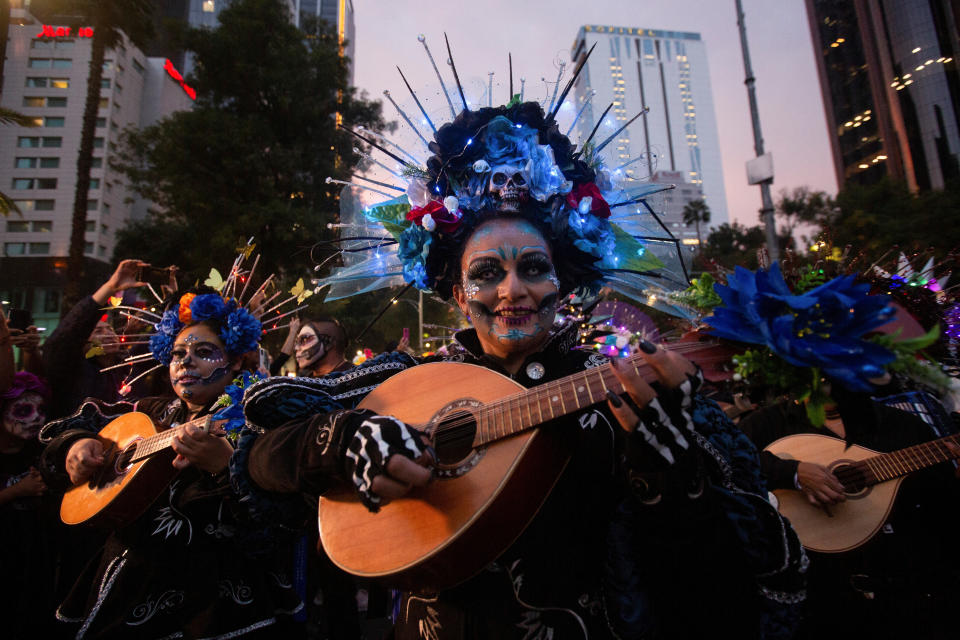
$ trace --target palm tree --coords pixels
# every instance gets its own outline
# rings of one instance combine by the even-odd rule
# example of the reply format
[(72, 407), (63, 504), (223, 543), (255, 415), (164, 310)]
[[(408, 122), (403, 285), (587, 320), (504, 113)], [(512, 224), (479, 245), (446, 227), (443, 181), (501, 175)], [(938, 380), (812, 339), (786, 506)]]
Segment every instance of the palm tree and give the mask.
[(684, 224), (688, 226), (692, 224), (695, 226), (698, 242), (698, 247), (702, 248), (702, 242), (700, 228), (701, 223), (709, 223), (711, 211), (705, 201), (701, 199), (692, 201), (686, 204), (682, 212)]
[(95, 133), (104, 60), (106, 50), (122, 43), (124, 34), (136, 45), (142, 47), (153, 32), (153, 19), (154, 3), (149, 0), (60, 0), (57, 4), (58, 12), (93, 27), (92, 50), (87, 79), (87, 91), (77, 163), (77, 174), (66, 277), (65, 300), (68, 306), (79, 300), (82, 288), (86, 218)]
[[(31, 127), (36, 126), (34, 119), (30, 117), (15, 111), (6, 108), (0, 107), (0, 124), (9, 124), (27, 127)], [(7, 217), (11, 212), (19, 214), (22, 213), (14, 201), (4, 193), (0, 192), (0, 215)]]

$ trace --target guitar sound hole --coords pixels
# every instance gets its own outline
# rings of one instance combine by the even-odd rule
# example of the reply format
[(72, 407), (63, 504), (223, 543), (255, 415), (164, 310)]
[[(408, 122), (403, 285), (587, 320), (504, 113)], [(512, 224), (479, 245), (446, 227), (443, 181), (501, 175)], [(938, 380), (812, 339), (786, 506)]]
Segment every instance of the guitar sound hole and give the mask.
[(126, 446), (116, 457), (114, 465), (115, 473), (118, 475), (122, 475), (129, 469), (132, 464), (132, 459), (136, 452), (137, 446), (137, 442), (140, 438), (139, 438)]
[(857, 495), (868, 489), (865, 475), (863, 469), (855, 465), (843, 463), (838, 465), (831, 470), (844, 486), (845, 492), (848, 497)]
[(440, 465), (452, 465), (466, 458), (473, 451), (473, 443), (476, 432), (476, 423), (473, 414), (467, 411), (457, 410), (443, 417), (433, 430), (433, 445)]

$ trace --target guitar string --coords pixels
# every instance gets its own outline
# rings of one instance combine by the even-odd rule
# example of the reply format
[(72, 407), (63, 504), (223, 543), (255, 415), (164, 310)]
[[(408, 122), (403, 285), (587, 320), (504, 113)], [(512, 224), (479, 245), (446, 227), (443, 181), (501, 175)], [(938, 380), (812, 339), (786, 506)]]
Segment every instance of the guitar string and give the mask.
[[(868, 478), (865, 477), (867, 473), (875, 479), (874, 484), (895, 478), (931, 465), (950, 460), (956, 457), (942, 443), (949, 440), (957, 445), (959, 436), (955, 435), (909, 447), (892, 452), (880, 454), (838, 468), (834, 473), (845, 487), (866, 486)], [(859, 484), (854, 483), (859, 480)]]

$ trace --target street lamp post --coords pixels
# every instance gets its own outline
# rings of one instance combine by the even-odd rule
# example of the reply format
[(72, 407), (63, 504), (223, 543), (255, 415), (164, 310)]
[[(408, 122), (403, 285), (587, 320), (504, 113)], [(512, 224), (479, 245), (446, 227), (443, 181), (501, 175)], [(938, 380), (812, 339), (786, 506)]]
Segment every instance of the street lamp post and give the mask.
[(775, 261), (780, 257), (774, 215), (774, 207), (770, 191), (773, 178), (772, 157), (764, 152), (764, 143), (759, 118), (755, 87), (755, 78), (753, 74), (749, 53), (743, 9), (741, 0), (735, 0), (745, 72), (745, 78), (752, 121), (756, 158), (747, 163), (748, 180), (749, 184), (759, 184), (761, 190), (762, 206), (761, 212), (765, 227), (767, 244), (770, 260)]

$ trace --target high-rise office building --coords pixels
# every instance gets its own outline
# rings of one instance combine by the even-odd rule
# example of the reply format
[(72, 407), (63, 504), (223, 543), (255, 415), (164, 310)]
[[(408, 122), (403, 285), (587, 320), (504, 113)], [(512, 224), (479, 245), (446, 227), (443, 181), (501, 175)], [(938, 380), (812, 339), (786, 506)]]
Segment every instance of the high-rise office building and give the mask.
[(960, 175), (960, 76), (955, 58), (960, 52), (958, 33), (960, 6), (952, 0), (807, 0), (808, 16), (819, 74), (838, 183), (870, 184), (885, 176), (905, 181), (912, 190), (936, 189)]
[[(648, 180), (656, 172), (696, 189), (682, 188), (666, 195), (673, 201), (690, 200), (694, 191), (701, 193), (711, 210), (711, 226), (728, 221), (728, 215), (718, 138), (705, 46), (699, 34), (616, 26), (584, 25), (578, 31), (571, 53), (572, 64), (576, 65), (596, 42), (596, 47), (575, 85), (571, 107), (582, 112), (576, 124), (580, 140), (585, 141), (608, 105), (613, 105), (601, 126), (609, 133), (617, 129), (645, 107), (650, 109), (649, 114), (636, 120), (602, 151), (607, 166), (637, 180)], [(684, 225), (676, 207), (671, 206), (667, 225), (675, 235), (690, 244), (695, 244), (696, 232)], [(599, 142), (607, 135), (599, 132), (593, 142)]]
[[(23, 215), (15, 213), (0, 221), (0, 297), (14, 307), (31, 308), (38, 325), (50, 328), (57, 323), (71, 230), (76, 180), (76, 164), (80, 142), (93, 30), (83, 25), (64, 26), (44, 25), (28, 12), (20, 11), (9, 26), (0, 106), (21, 112), (34, 120), (36, 127), (0, 126), (0, 189), (14, 200)], [(113, 254), (116, 233), (134, 214), (136, 195), (127, 189), (124, 178), (110, 167), (110, 158), (122, 130), (129, 126), (144, 126), (173, 111), (189, 108), (192, 101), (172, 64), (161, 58), (149, 58), (125, 38), (121, 45), (106, 51), (94, 142), (93, 165), (87, 208), (85, 251), (88, 272), (105, 280)]]
[[(335, 29), (341, 48), (341, 54), (353, 61), (355, 52), (355, 32), (354, 9), (352, 0), (294, 0), (297, 7), (298, 20), (302, 21), (305, 16), (312, 16), (325, 21)], [(353, 85), (353, 65), (351, 62), (348, 78), (348, 83)]]

